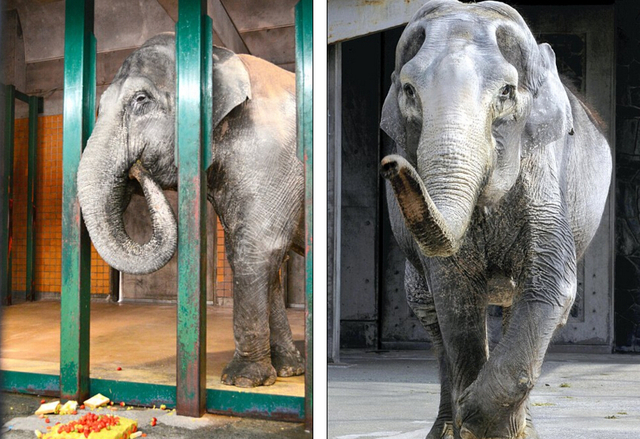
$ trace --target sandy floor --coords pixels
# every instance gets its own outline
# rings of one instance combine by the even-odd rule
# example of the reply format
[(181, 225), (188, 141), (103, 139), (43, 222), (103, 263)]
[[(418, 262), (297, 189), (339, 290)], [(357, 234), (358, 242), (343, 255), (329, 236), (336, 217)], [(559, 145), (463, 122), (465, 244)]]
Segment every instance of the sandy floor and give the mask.
[[(176, 367), (176, 305), (91, 303), (91, 341), (90, 352), (91, 378), (162, 384), (175, 385)], [(4, 307), (1, 323), (1, 346), (0, 369), (7, 370), (59, 375), (60, 330), (60, 306), (58, 302), (40, 301)], [(207, 388), (230, 390), (234, 388), (220, 384), (220, 375), (223, 367), (232, 357), (234, 348), (232, 329), (232, 308), (207, 307)], [(252, 389), (251, 392), (278, 394), (294, 396), (304, 396), (304, 376), (277, 379), (276, 385)], [(289, 318), (296, 344), (302, 353), (304, 345), (304, 311), (289, 310)]]

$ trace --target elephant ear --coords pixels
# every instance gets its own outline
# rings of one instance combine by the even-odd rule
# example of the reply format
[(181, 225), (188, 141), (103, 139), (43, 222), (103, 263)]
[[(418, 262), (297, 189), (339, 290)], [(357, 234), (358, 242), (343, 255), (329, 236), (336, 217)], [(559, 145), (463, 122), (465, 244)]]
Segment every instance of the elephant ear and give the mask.
[(531, 106), (522, 137), (523, 154), (526, 154), (536, 147), (550, 143), (571, 132), (573, 123), (570, 105), (567, 94), (561, 81), (557, 70), (555, 55), (550, 46), (545, 43), (538, 45), (523, 19), (514, 9), (505, 5), (492, 2), (484, 2), (480, 5), (496, 10), (510, 18), (511, 22), (498, 27), (496, 31), (496, 40), (499, 48), (505, 59), (517, 69), (519, 76), (519, 87), (531, 95)]
[(249, 74), (244, 64), (238, 56), (230, 50), (215, 46), (213, 48), (213, 77), (212, 81), (213, 95), (213, 117), (212, 126), (214, 130), (222, 120), (228, 114), (236, 107), (251, 98), (251, 86)]
[(406, 142), (406, 133), (404, 120), (402, 115), (401, 115), (398, 103), (398, 92), (399, 86), (396, 71), (392, 75), (392, 84), (386, 97), (382, 108), (380, 125), (382, 129), (395, 143), (398, 147), (405, 150)]
[(533, 94), (533, 100), (530, 112), (526, 123), (522, 139), (525, 154), (536, 148), (553, 142), (568, 134), (573, 133), (573, 121), (571, 108), (568, 96), (564, 86), (561, 81), (557, 70), (555, 54), (549, 44), (543, 43), (538, 46), (540, 57), (539, 67), (542, 71), (542, 80)]
[(413, 58), (414, 58), (423, 45), (425, 40), (425, 31), (424, 24), (421, 20), (435, 7), (441, 3), (441, 1), (431, 1), (424, 5), (416, 15), (411, 23), (404, 30), (398, 43), (395, 56), (396, 57), (395, 70), (391, 75), (392, 83), (390, 89), (387, 95), (382, 108), (380, 125), (383, 130), (395, 143), (399, 147), (406, 151), (406, 122), (401, 113), (398, 102), (399, 93), (401, 92), (401, 86), (398, 75), (404, 65)]

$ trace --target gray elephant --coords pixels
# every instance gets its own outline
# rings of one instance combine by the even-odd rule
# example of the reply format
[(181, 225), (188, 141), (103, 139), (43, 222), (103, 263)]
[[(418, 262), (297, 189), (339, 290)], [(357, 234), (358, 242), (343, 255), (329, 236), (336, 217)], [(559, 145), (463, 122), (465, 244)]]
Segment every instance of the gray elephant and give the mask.
[[(233, 271), (234, 293), (233, 321), (235, 342), (235, 355), (222, 374), (222, 383), (244, 387), (273, 384), (278, 376), (301, 375), (304, 371), (304, 362), (294, 345), (286, 313), (279, 269), (290, 249), (302, 254), (304, 245), (303, 201), (304, 197), (303, 165), (296, 155), (296, 104), (294, 75), (261, 59), (247, 55), (237, 55), (223, 48), (213, 47), (213, 161), (207, 172), (208, 196), (224, 228), (227, 257)], [(153, 272), (167, 263), (175, 251), (177, 240), (176, 219), (161, 190), (177, 188), (177, 169), (174, 163), (175, 117), (175, 38), (173, 34), (161, 34), (151, 39), (128, 57), (101, 98), (95, 127), (82, 156), (77, 175), (79, 200), (87, 229), (98, 252), (109, 265), (123, 272), (141, 274)], [(145, 244), (137, 244), (126, 233), (122, 217), (132, 194), (141, 190), (150, 210), (153, 231), (151, 239)]]
[[(391, 88), (382, 108), (381, 127), (393, 139), (398, 151), (382, 159), (381, 172), (387, 183), (387, 195), (393, 232), (407, 258), (405, 284), (408, 303), (430, 334), (439, 359), (441, 390), (439, 413), (427, 439), (537, 438), (528, 410), (528, 396), (540, 374), (543, 359), (554, 331), (565, 323), (576, 294), (576, 264), (597, 230), (609, 191), (612, 154), (593, 114), (559, 79), (553, 50), (546, 44), (537, 44), (521, 16), (511, 7), (494, 1), (466, 5), (455, 0), (435, 0), (427, 2), (412, 18), (398, 42)], [(501, 305), (505, 311), (503, 338), (489, 354), (485, 311), (490, 304)]]

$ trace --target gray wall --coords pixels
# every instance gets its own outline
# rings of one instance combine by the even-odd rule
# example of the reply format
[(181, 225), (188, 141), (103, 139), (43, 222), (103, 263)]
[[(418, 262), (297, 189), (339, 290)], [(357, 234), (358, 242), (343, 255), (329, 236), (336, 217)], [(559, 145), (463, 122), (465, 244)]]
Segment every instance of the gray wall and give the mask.
[(623, 1), (617, 0), (616, 4), (617, 26), (617, 67), (616, 100), (617, 121), (615, 126), (617, 134), (616, 155), (616, 172), (617, 176), (616, 195), (616, 236), (615, 309), (615, 333), (617, 349), (624, 352), (640, 352), (640, 153), (640, 18), (637, 1), (629, 0)]
[(341, 229), (342, 235), (341, 288), (344, 293), (341, 297), (341, 344), (346, 347), (376, 347), (378, 342), (378, 269), (379, 249), (378, 232), (379, 200), (378, 168), (379, 154), (378, 116), (379, 112), (379, 95), (370, 91), (380, 87), (380, 48), (381, 36), (377, 34), (342, 44), (342, 216)]

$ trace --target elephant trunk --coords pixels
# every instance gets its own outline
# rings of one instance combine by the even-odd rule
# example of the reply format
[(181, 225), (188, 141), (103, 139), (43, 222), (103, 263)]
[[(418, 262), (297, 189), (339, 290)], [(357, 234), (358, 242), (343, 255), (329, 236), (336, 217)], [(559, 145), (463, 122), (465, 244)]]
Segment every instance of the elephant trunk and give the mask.
[[(417, 153), (418, 169), (414, 168), (407, 160), (398, 155), (389, 155), (382, 160), (382, 176), (390, 182), (407, 227), (425, 256), (449, 257), (459, 250), (468, 227), (479, 196), (487, 180), (488, 164), (491, 160), (489, 146), (491, 141), (483, 136), (484, 130), (468, 125), (462, 129), (448, 127), (443, 131), (436, 133), (426, 127), (423, 131)], [(480, 138), (473, 133), (479, 133)]]
[[(138, 161), (131, 165), (128, 149), (119, 147), (127, 133), (112, 137), (102, 131), (97, 125), (82, 156), (77, 176), (78, 195), (83, 217), (94, 246), (103, 259), (111, 266), (120, 271), (133, 274), (146, 274), (156, 271), (167, 263), (174, 253), (177, 245), (177, 226), (174, 214), (161, 188)], [(153, 231), (151, 239), (146, 244), (139, 244), (131, 239), (124, 228), (123, 213), (127, 206), (130, 198), (129, 178), (135, 178), (140, 184), (149, 207)]]

